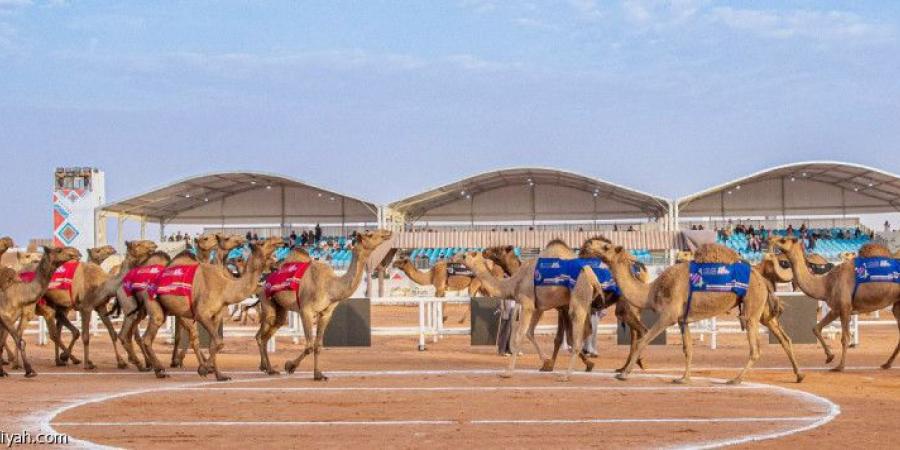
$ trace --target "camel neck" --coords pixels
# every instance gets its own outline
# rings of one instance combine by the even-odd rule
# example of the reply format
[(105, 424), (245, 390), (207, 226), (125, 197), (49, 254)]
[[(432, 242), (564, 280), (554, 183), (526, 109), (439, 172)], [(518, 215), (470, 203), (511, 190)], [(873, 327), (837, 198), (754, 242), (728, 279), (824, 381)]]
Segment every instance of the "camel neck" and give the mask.
[(514, 287), (517, 280), (518, 282), (518, 272), (509, 278), (498, 279), (492, 272), (488, 270), (483, 261), (472, 266), (468, 266), (475, 274), (477, 279), (481, 281), (491, 296), (496, 297), (509, 298), (514, 297)]
[[(227, 283), (223, 300), (225, 304), (234, 304), (240, 302), (254, 294), (263, 271), (265, 260), (261, 250), (254, 249), (248, 259), (245, 271), (235, 278), (221, 274), (226, 283)], [(219, 267), (214, 267), (214, 270), (219, 270)]]
[(329, 295), (332, 302), (343, 300), (350, 297), (357, 289), (361, 281), (365, 266), (365, 261), (372, 251), (367, 250), (360, 245), (353, 248), (351, 260), (345, 273), (341, 276), (332, 280), (329, 287)]
[(626, 300), (631, 304), (641, 309), (645, 309), (647, 304), (650, 290), (650, 285), (635, 278), (632, 273), (631, 262), (623, 258), (619, 258), (608, 265), (618, 286)]
[(45, 254), (39, 262), (35, 270), (35, 278), (30, 282), (24, 284), (25, 288), (24, 295), (20, 297), (20, 301), (26, 305), (36, 303), (43, 294), (49, 283), (56, 268), (50, 261), (49, 255)]
[(431, 285), (433, 282), (433, 274), (434, 269), (424, 272), (419, 270), (413, 265), (412, 261), (408, 261), (401, 266), (401, 270), (415, 283), (422, 286)]
[(827, 295), (827, 290), (825, 284), (825, 277), (820, 277), (813, 274), (807, 265), (805, 255), (802, 250), (795, 246), (790, 251), (786, 252), (787, 256), (791, 263), (791, 268), (794, 278), (803, 293), (811, 297), (817, 299), (824, 299)]

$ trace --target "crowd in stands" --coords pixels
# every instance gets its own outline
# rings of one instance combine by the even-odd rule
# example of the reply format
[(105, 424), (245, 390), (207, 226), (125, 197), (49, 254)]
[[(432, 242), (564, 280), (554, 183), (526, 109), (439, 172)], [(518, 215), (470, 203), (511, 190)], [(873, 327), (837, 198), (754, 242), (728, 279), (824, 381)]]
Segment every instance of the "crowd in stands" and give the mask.
[(739, 252), (743, 256), (749, 259), (757, 259), (761, 257), (761, 253), (768, 250), (768, 241), (771, 236), (790, 236), (795, 237), (802, 241), (805, 249), (810, 252), (820, 253), (827, 258), (837, 259), (841, 253), (846, 251), (855, 252), (863, 244), (873, 238), (874, 233), (864, 231), (858, 226), (851, 228), (808, 228), (805, 223), (795, 229), (792, 223), (783, 229), (770, 230), (762, 225), (756, 228), (742, 224), (734, 225), (730, 223), (718, 231), (718, 242), (723, 244)]

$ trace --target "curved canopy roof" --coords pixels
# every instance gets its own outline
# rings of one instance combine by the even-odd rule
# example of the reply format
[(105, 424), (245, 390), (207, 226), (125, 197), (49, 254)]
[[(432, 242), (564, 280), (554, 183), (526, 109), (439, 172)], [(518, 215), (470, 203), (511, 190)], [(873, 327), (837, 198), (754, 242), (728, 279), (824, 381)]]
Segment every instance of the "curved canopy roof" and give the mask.
[(669, 205), (668, 200), (606, 181), (562, 170), (543, 168), (512, 168), (486, 172), (445, 185), (393, 203), (389, 206), (394, 210), (405, 214), (409, 220), (462, 221), (592, 220), (661, 217), (668, 213)]
[(209, 224), (222, 225), (245, 224), (336, 223), (377, 222), (377, 208), (373, 203), (317, 187), (307, 183), (284, 176), (258, 172), (218, 172), (186, 178), (142, 194), (104, 205), (102, 211), (120, 214), (146, 217), (150, 220), (178, 224)]
[(682, 198), (678, 200), (679, 217), (712, 216), (723, 217), (739, 215), (755, 216), (774, 215), (817, 215), (882, 213), (900, 211), (900, 176), (885, 171), (857, 164), (829, 161), (813, 161), (788, 164), (761, 171)]

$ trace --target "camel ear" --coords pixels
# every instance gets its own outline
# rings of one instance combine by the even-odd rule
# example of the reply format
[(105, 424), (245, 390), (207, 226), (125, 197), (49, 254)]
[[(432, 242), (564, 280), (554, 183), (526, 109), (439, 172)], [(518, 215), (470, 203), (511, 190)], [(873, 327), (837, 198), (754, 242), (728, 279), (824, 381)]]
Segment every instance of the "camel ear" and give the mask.
[(620, 253), (624, 250), (622, 246), (617, 246), (615, 247), (615, 251), (616, 253)]
[(514, 246), (510, 245), (508, 245), (504, 247), (504, 250), (507, 252), (513, 252), (514, 250)]

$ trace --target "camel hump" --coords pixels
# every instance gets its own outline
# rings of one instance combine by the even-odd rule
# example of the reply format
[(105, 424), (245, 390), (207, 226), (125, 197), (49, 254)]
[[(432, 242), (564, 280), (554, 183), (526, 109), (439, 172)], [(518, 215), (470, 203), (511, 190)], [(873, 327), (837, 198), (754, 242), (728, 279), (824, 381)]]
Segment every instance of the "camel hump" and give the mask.
[(893, 257), (889, 249), (882, 245), (874, 243), (868, 243), (863, 245), (860, 249), (858, 253), (860, 257), (868, 258), (873, 257)]
[(698, 249), (695, 251), (694, 260), (700, 263), (714, 263), (733, 264), (742, 260), (741, 256), (733, 250), (720, 244), (709, 243), (700, 245)]
[(571, 259), (575, 257), (574, 253), (570, 247), (561, 239), (552, 239), (540, 253), (539, 257)]

